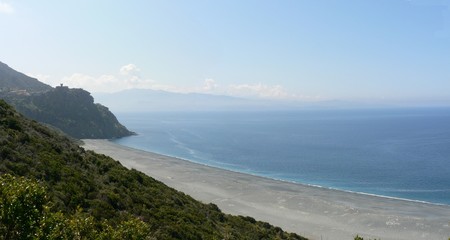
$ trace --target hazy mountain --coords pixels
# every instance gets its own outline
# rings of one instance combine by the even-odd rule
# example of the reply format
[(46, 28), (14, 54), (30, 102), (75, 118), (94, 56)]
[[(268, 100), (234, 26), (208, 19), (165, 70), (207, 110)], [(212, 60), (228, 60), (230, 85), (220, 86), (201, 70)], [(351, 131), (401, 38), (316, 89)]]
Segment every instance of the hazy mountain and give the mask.
[(114, 93), (93, 93), (97, 101), (109, 106), (115, 112), (137, 112), (160, 111), (250, 111), (273, 110), (289, 110), (312, 109), (325, 109), (382, 107), (387, 105), (379, 104), (372, 104), (347, 101), (334, 100), (309, 102), (296, 100), (251, 99), (217, 95), (193, 93), (176, 93), (145, 89), (132, 89)]
[(37, 79), (30, 77), (11, 68), (7, 65), (1, 62), (0, 63), (0, 92), (13, 91), (21, 90), (25, 90), (29, 93), (46, 91), (52, 89), (52, 87), (37, 80)]
[(114, 112), (137, 112), (160, 111), (217, 111), (240, 110), (255, 110), (286, 109), (299, 108), (305, 106), (305, 104), (297, 101), (286, 101), (264, 100), (248, 99), (228, 96), (194, 93), (176, 93), (145, 89), (132, 89), (114, 93), (93, 93), (97, 101), (109, 106)]

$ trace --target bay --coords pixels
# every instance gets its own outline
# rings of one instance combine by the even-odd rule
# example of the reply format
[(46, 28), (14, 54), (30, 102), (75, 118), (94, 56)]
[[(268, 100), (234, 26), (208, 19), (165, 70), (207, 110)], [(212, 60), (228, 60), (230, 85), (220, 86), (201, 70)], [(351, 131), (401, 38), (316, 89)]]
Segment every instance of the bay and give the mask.
[(119, 120), (139, 135), (112, 140), (118, 144), (180, 158), (202, 164), (275, 179), (349, 191), (442, 204), (450, 204), (450, 108), (412, 108), (410, 109), (363, 109), (341, 110), (322, 110), (223, 112), (161, 112), (139, 113), (117, 113)]

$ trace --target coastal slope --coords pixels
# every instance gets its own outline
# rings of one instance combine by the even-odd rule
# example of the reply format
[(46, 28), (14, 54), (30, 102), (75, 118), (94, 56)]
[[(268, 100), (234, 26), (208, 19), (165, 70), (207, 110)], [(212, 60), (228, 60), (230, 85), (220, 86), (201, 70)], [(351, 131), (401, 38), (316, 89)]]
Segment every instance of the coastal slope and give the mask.
[(94, 99), (89, 92), (82, 89), (72, 89), (65, 86), (59, 86), (54, 89), (48, 91), (44, 93), (30, 96), (13, 102), (17, 110), (26, 116), (37, 121), (51, 125), (61, 130), (67, 134), (75, 138), (101, 138), (105, 139), (122, 137), (134, 134), (121, 124), (110, 110), (103, 105), (94, 103)]
[[(47, 190), (48, 197), (51, 202), (49, 210), (59, 215), (75, 215), (79, 212), (94, 222), (88, 226), (96, 231), (102, 231), (101, 226), (105, 223), (114, 227), (125, 221), (136, 219), (143, 222), (149, 231), (148, 239), (300, 239), (305, 239), (296, 234), (286, 232), (279, 228), (264, 222), (257, 221), (251, 217), (235, 216), (222, 213), (216, 205), (202, 203), (183, 193), (171, 188), (160, 182), (136, 170), (125, 168), (118, 162), (106, 156), (85, 150), (64, 136), (36, 122), (25, 118), (5, 102), (0, 99), (0, 173), (39, 181)], [(17, 217), (8, 215), (9, 211), (1, 211), (0, 224), (0, 239), (6, 224), (11, 222), (7, 220)], [(80, 239), (90, 239), (81, 232)], [(3, 197), (0, 201), (1, 208), (4, 199)]]
[(72, 89), (66, 86), (52, 87), (13, 69), (0, 61), (0, 99), (3, 99), (15, 107), (18, 111), (26, 116), (35, 120), (55, 127), (74, 138), (117, 138), (134, 134), (121, 124), (110, 110), (106, 107), (98, 103), (94, 103), (94, 99), (89, 92), (82, 89)]
[(125, 147), (106, 140), (84, 140), (84, 148), (110, 156), (119, 161), (126, 167), (137, 169), (174, 188), (204, 202), (212, 202), (220, 207), (226, 213), (251, 216), (257, 219), (278, 225), (285, 229), (313, 239), (352, 239), (358, 234), (366, 239), (398, 240), (421, 239), (448, 239), (450, 235), (450, 206), (430, 204), (340, 191), (268, 179), (214, 168), (179, 159)]

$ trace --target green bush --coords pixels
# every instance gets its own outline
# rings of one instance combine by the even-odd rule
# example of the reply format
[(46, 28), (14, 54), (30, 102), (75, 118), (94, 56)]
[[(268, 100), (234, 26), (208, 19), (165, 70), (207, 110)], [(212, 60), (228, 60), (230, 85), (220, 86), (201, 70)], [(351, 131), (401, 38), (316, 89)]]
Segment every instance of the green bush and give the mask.
[(148, 225), (139, 219), (133, 218), (127, 221), (122, 222), (113, 227), (106, 222), (97, 223), (93, 217), (83, 212), (81, 208), (77, 209), (74, 214), (69, 215), (65, 215), (60, 212), (52, 212), (50, 211), (48, 198), (44, 187), (35, 181), (29, 180), (22, 177), (17, 178), (8, 174), (0, 176), (0, 238), (5, 240), (14, 239), (106, 239), (120, 239), (139, 240), (150, 239), (150, 229)]
[(46, 206), (47, 198), (44, 188), (35, 182), (22, 178), (16, 178), (10, 175), (5, 175), (0, 178), (0, 234), (3, 239), (34, 239), (38, 230), (41, 228), (41, 224)]

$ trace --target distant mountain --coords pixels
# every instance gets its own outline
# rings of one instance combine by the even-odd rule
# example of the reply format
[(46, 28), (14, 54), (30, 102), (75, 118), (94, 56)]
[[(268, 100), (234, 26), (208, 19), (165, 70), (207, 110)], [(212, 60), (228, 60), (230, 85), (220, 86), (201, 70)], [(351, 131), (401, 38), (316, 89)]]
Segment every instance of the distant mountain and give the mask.
[(106, 107), (100, 104), (95, 104), (93, 98), (90, 93), (81, 89), (70, 89), (64, 86), (54, 88), (11, 68), (5, 64), (0, 62), (0, 99), (3, 99), (14, 106), (17, 110), (26, 116), (35, 120), (41, 122), (54, 126), (69, 135), (76, 138), (115, 138), (132, 135), (133, 133), (126, 129)]
[(1, 62), (0, 63), (0, 92), (25, 90), (28, 93), (43, 92), (52, 89), (52, 87), (37, 80), (15, 70), (11, 68), (7, 65)]
[(381, 102), (366, 102), (335, 100), (309, 101), (272, 99), (253, 99), (219, 95), (192, 93), (176, 93), (164, 91), (145, 89), (130, 89), (114, 93), (93, 93), (96, 99), (106, 105), (115, 112), (139, 112), (162, 111), (259, 111), (274, 110), (278, 111), (289, 110), (314, 110), (337, 109), (377, 108), (387, 108), (391, 107), (408, 106)]
[(284, 109), (297, 108), (303, 106), (303, 103), (299, 102), (248, 99), (228, 96), (194, 93), (174, 93), (170, 92), (146, 89), (131, 89), (115, 93), (92, 93), (97, 100), (109, 106), (114, 112), (137, 112), (160, 111), (218, 111), (241, 110), (255, 110)]

